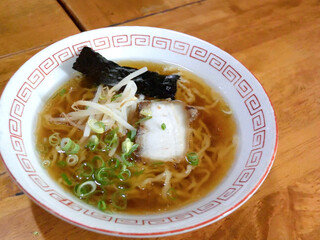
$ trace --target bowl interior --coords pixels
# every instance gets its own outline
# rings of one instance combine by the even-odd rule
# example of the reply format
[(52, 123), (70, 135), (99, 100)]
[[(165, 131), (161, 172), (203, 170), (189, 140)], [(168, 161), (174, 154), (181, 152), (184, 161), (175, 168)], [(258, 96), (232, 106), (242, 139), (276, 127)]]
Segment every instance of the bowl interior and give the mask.
[[(193, 37), (173, 31), (155, 28), (143, 27), (113, 27), (85, 32), (62, 40), (50, 46), (37, 54), (24, 64), (15, 74), (9, 82), (1, 98), (0, 106), (1, 122), (0, 140), (1, 154), (10, 173), (21, 188), (36, 202), (50, 212), (63, 219), (77, 225), (91, 230), (114, 235), (139, 236), (162, 236), (184, 232), (204, 226), (218, 220), (233, 211), (246, 201), (257, 189), (261, 184), (270, 170), (275, 154), (277, 143), (277, 130), (274, 112), (268, 97), (260, 84), (250, 72), (240, 63), (231, 56), (213, 45)], [(65, 191), (49, 177), (46, 171), (40, 165), (38, 155), (35, 149), (35, 129), (38, 113), (46, 101), (56, 90), (60, 86), (71, 78), (74, 73), (71, 67), (83, 46), (89, 46), (111, 60), (134, 60), (171, 63), (185, 68), (205, 80), (207, 84), (222, 95), (233, 111), (236, 121), (239, 144), (234, 164), (220, 185), (204, 198), (179, 210), (155, 215), (143, 215), (105, 214), (90, 206), (85, 204)]]

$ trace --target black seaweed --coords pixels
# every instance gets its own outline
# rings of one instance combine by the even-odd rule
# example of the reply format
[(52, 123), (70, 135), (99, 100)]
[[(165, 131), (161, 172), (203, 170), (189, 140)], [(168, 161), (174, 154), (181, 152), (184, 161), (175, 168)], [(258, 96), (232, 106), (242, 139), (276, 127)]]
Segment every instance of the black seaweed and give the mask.
[[(137, 70), (137, 69), (129, 67), (120, 66), (113, 62), (108, 60), (98, 53), (88, 47), (84, 47), (76, 61), (73, 65), (73, 69), (74, 69), (84, 74), (91, 79), (96, 84), (102, 84), (110, 86), (114, 86), (125, 77), (131, 73)], [(177, 75), (161, 75), (155, 72), (149, 71), (133, 79), (136, 84), (138, 88), (137, 93), (142, 94), (148, 97), (151, 97), (163, 99), (170, 98), (174, 100), (177, 89), (177, 82), (181, 76)]]

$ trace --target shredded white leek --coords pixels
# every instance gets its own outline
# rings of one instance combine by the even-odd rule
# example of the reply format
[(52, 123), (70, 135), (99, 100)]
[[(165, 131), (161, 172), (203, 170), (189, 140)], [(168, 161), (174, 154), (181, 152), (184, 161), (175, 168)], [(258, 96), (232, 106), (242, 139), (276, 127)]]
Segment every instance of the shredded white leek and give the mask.
[[(97, 90), (96, 94), (93, 100), (91, 101), (94, 102), (96, 102), (94, 103), (98, 102), (99, 98), (101, 94), (102, 89), (102, 85), (99, 85), (98, 89)], [(84, 132), (83, 136), (85, 137), (88, 137), (90, 134), (90, 127), (87, 122), (85, 129), (84, 128)], [(94, 116), (95, 115), (91, 115), (88, 120), (92, 119)]]
[(123, 79), (117, 84), (111, 88), (109, 93), (111, 94), (115, 92), (120, 90), (120, 88), (126, 85), (134, 78), (148, 71), (147, 67), (144, 67), (130, 74)]
[[(65, 117), (53, 118), (49, 118), (50, 121), (61, 122), (66, 122), (80, 129), (84, 130), (83, 137), (81, 142), (89, 136), (91, 131), (94, 131), (91, 123), (91, 128), (89, 123), (100, 122), (105, 125), (104, 131), (117, 127), (119, 127), (119, 133), (125, 136), (126, 130), (135, 130), (135, 128), (127, 122), (131, 114), (135, 112), (139, 101), (141, 101), (144, 97), (138, 98), (136, 97), (137, 87), (135, 82), (131, 80), (149, 70), (145, 67), (144, 67), (130, 74), (124, 78), (117, 84), (111, 88), (100, 85), (94, 97), (91, 101), (80, 100), (73, 103), (72, 108), (75, 111), (61, 114)], [(120, 96), (118, 92), (124, 85), (125, 87)], [(117, 97), (113, 97), (116, 95), (117, 93)], [(99, 134), (101, 131), (99, 128)]]
[(118, 109), (110, 109), (107, 105), (103, 105), (89, 101), (80, 100), (76, 102), (72, 105), (79, 105), (88, 106), (97, 110), (112, 118), (116, 121), (121, 125), (125, 127), (130, 130), (136, 129), (132, 126), (125, 120), (120, 116), (119, 111)]
[(75, 166), (78, 162), (79, 159), (77, 155), (69, 155), (66, 160), (68, 166)]

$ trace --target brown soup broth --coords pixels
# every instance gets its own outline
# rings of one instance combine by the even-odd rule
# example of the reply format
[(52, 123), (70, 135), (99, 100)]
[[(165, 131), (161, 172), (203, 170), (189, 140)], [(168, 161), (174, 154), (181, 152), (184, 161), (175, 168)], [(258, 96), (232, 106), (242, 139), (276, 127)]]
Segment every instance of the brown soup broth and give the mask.
[[(188, 105), (198, 107), (198, 116), (190, 125), (192, 131), (189, 143), (189, 152), (201, 151), (199, 165), (192, 170), (188, 176), (179, 180), (174, 180), (174, 175), (185, 174), (189, 162), (185, 161), (178, 163), (148, 163), (135, 158), (135, 165), (132, 176), (129, 180), (120, 183), (116, 186), (96, 187), (100, 193), (83, 200), (96, 206), (99, 199), (104, 199), (108, 206), (112, 200), (108, 193), (113, 193), (119, 189), (125, 189), (128, 206), (123, 210), (112, 207), (112, 211), (121, 211), (132, 214), (144, 214), (160, 212), (177, 209), (202, 198), (216, 187), (226, 175), (235, 158), (236, 144), (234, 140), (236, 133), (236, 124), (228, 106), (219, 94), (215, 92), (200, 79), (192, 73), (170, 65), (145, 62), (136, 62), (124, 61), (119, 64), (137, 68), (147, 66), (149, 71), (155, 71), (161, 74), (172, 74), (177, 73), (182, 76), (182, 84), (178, 84), (176, 99), (183, 101)], [(42, 161), (55, 158), (54, 162), (48, 167), (48, 171), (52, 178), (59, 182), (68, 191), (74, 192), (74, 186), (68, 186), (61, 180), (61, 174), (65, 172), (72, 182), (76, 177), (76, 167), (60, 166), (58, 162), (65, 160), (65, 154), (58, 154), (48, 143), (48, 137), (57, 131), (61, 138), (69, 137), (75, 141), (82, 138), (83, 132), (67, 124), (52, 124), (47, 120), (48, 116), (61, 117), (61, 113), (67, 113), (73, 111), (71, 107), (72, 103), (78, 100), (90, 100), (94, 97), (95, 89), (91, 87), (87, 80), (82, 77), (78, 77), (69, 81), (56, 92), (47, 102), (39, 116), (36, 133), (37, 147)], [(165, 170), (169, 169), (173, 174), (169, 197), (165, 200), (161, 197), (163, 185), (163, 181), (148, 184), (142, 189), (134, 187), (135, 183), (156, 176)], [(98, 155), (107, 161), (108, 157), (105, 152), (94, 153), (85, 149), (80, 151), (83, 156), (80, 162)], [(120, 142), (125, 139), (120, 138)]]

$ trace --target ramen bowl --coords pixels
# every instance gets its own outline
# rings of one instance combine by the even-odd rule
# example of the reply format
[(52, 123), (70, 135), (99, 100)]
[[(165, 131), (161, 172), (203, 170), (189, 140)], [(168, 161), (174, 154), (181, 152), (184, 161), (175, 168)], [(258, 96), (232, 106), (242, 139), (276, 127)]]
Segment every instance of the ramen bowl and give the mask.
[[(274, 161), (277, 145), (277, 127), (274, 111), (267, 95), (258, 80), (239, 62), (227, 53), (209, 43), (188, 35), (169, 30), (146, 27), (113, 27), (84, 32), (64, 39), (44, 49), (30, 59), (17, 71), (8, 83), (1, 97), (0, 106), (0, 142), (1, 154), (8, 171), (19, 187), (36, 203), (52, 214), (74, 225), (96, 232), (118, 236), (137, 237), (157, 237), (182, 233), (203, 227), (219, 220), (237, 209), (255, 193), (266, 177)], [(132, 215), (116, 213), (110, 214), (102, 212), (78, 199), (66, 191), (48, 175), (47, 171), (42, 167), (35, 145), (36, 139), (35, 132), (38, 114), (50, 96), (64, 83), (69, 80), (74, 73), (72, 66), (84, 45), (88, 46), (113, 61), (129, 60), (140, 61), (163, 62), (180, 66), (190, 71), (202, 79), (225, 99), (232, 110), (237, 126), (238, 145), (233, 165), (219, 185), (203, 198), (179, 209), (157, 214), (141, 215)]]

